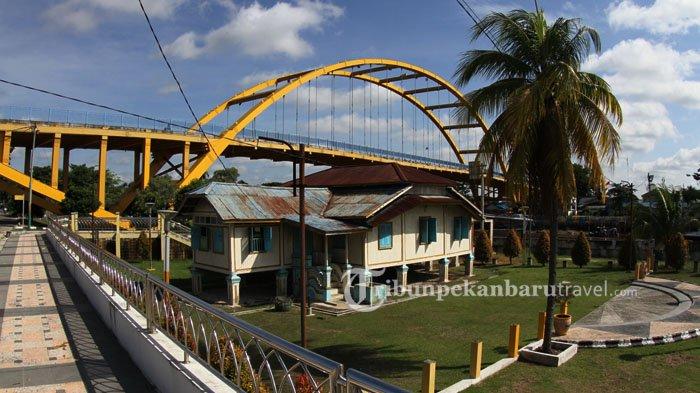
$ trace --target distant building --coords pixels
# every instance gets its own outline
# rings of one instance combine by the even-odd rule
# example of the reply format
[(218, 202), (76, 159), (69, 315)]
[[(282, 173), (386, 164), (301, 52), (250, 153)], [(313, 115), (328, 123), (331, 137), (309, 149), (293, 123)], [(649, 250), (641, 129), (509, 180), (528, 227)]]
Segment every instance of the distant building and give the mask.
[[(472, 250), (472, 222), (481, 218), (481, 211), (456, 190), (456, 182), (416, 169), (387, 164), (383, 165), (331, 168), (306, 177), (307, 265), (314, 299), (323, 302), (340, 299), (344, 274), (354, 267), (363, 269), (369, 277), (371, 270), (395, 267), (399, 285), (406, 285), (409, 265), (439, 261), (446, 271), (449, 261), (470, 263)], [(290, 286), (295, 291), (298, 287), (300, 256), (298, 196), (294, 196), (291, 182), (282, 187), (255, 186), (223, 183), (213, 183), (189, 193), (178, 213), (192, 218), (192, 242), (194, 266), (193, 290), (202, 290), (198, 269), (226, 274), (228, 284), (228, 300), (233, 306), (240, 303), (240, 281), (249, 273), (276, 271), (276, 295), (288, 295)]]

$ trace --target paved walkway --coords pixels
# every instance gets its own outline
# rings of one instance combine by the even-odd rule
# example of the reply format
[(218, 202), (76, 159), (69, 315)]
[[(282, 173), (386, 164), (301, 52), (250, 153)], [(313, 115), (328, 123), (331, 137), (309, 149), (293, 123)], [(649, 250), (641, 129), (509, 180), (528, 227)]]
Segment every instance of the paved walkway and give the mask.
[(632, 293), (620, 293), (592, 312), (574, 323), (567, 336), (561, 337), (567, 341), (578, 342), (588, 346), (610, 346), (636, 344), (643, 345), (670, 341), (669, 336), (675, 336), (674, 340), (696, 336), (700, 330), (700, 286), (688, 283), (650, 277), (633, 283), (629, 289), (636, 291)]
[(152, 390), (146, 380), (97, 315), (63, 264), (51, 251), (42, 234), (37, 232), (11, 236), (6, 242), (0, 254), (0, 317), (0, 392), (113, 392), (128, 391), (139, 392)]

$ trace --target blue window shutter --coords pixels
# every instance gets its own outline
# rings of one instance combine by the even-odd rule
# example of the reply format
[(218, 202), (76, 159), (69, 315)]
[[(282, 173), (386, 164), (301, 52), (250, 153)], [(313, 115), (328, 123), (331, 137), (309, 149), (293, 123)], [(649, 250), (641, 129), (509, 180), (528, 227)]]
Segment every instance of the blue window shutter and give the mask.
[(428, 222), (427, 218), (420, 218), (419, 221), (419, 231), (420, 229), (419, 238), (419, 242), (422, 243), (428, 243), (429, 239), (428, 232)]
[(192, 250), (199, 250), (200, 238), (200, 229), (198, 225), (193, 225), (191, 228), (191, 234)]
[(272, 227), (267, 226), (269, 227), (264, 227), (262, 228), (263, 236), (263, 250), (264, 252), (268, 252), (271, 250), (272, 246)]
[(462, 233), (462, 217), (454, 217), (453, 224), (453, 240), (460, 240), (463, 238)]
[(431, 216), (428, 220), (429, 242), (431, 242), (429, 243), (436, 242), (437, 238), (437, 225), (436, 218), (432, 217)]
[(249, 227), (249, 235), (248, 244), (249, 252), (253, 252), (256, 251), (253, 247), (253, 227)]
[(461, 228), (461, 239), (468, 239), (469, 237), (469, 224), (468, 219), (466, 216), (462, 216), (461, 219), (462, 223)]
[(392, 248), (392, 235), (393, 229), (391, 223), (381, 223), (378, 228), (379, 236), (379, 249), (388, 249)]

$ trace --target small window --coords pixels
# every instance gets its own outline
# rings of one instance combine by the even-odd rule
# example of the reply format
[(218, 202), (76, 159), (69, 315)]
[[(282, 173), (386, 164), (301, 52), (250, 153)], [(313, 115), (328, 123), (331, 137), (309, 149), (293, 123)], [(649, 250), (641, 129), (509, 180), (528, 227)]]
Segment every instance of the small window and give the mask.
[(199, 245), (198, 249), (201, 251), (209, 251), (210, 228), (205, 226), (200, 226), (199, 235)]
[(465, 239), (469, 239), (469, 235), (471, 227), (471, 218), (464, 216), (457, 216), (459, 217), (454, 217), (453, 240), (457, 241)]
[(437, 223), (436, 218), (432, 217), (419, 217), (419, 244), (429, 244), (437, 241)]
[(379, 224), (378, 228), (379, 240), (379, 250), (391, 249), (393, 246), (393, 226), (391, 222), (386, 222)]
[(272, 247), (272, 227), (250, 227), (249, 246), (250, 252), (269, 252)]
[(224, 232), (222, 227), (214, 227), (212, 232), (213, 244), (213, 253), (224, 254)]

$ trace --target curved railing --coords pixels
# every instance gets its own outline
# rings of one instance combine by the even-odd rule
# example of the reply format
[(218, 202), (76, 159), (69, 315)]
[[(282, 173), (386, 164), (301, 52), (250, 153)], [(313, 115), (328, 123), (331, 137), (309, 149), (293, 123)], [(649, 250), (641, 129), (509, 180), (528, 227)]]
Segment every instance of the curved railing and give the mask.
[(100, 283), (106, 283), (126, 300), (128, 308), (133, 307), (146, 317), (149, 332), (159, 331), (165, 334), (180, 346), (185, 361), (194, 358), (220, 376), (231, 385), (246, 392), (266, 393), (271, 392), (354, 392), (406, 392), (357, 370), (345, 369), (343, 365), (287, 341), (216, 308), (196, 297), (164, 282), (158, 278), (134, 267), (69, 230), (67, 218), (49, 216), (47, 231), (69, 254), (99, 277)]

